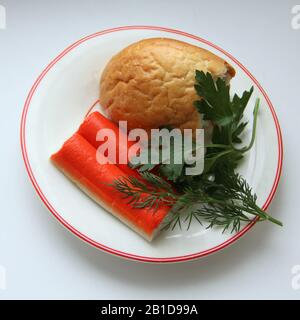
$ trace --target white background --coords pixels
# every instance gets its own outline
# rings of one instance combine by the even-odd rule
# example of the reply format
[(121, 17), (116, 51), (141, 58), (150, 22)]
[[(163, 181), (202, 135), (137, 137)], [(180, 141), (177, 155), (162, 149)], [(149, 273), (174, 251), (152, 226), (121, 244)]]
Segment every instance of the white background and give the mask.
[[(100, 0), (34, 1), (0, 0), (7, 10), (7, 30), (0, 30), (0, 99), (1, 115), (0, 119), (1, 167), (0, 192), (1, 198), (0, 221), (0, 264), (6, 268), (6, 290), (0, 289), (0, 299), (62, 298), (119, 299), (157, 298), (162, 299), (204, 299), (281, 298), (300, 299), (300, 291), (292, 288), (292, 267), (300, 264), (300, 248), (299, 172), (300, 68), (300, 30), (293, 30), (291, 26), (291, 9), (298, 1), (277, 0), (263, 1), (209, 1), (205, 0), (165, 1), (128, 1)], [(284, 222), (283, 230), (266, 222), (255, 226), (246, 236), (230, 247), (214, 255), (187, 263), (167, 265), (155, 265), (126, 261), (99, 251), (82, 242), (62, 227), (51, 215), (40, 201), (29, 181), (21, 156), (19, 138), (20, 117), (26, 96), (34, 81), (45, 66), (67, 46), (83, 36), (108, 28), (133, 24), (163, 26), (178, 29), (198, 35), (220, 46), (237, 58), (254, 74), (269, 95), (275, 107), (282, 128), (285, 152), (282, 178), (275, 198), (269, 209), (270, 213)]]

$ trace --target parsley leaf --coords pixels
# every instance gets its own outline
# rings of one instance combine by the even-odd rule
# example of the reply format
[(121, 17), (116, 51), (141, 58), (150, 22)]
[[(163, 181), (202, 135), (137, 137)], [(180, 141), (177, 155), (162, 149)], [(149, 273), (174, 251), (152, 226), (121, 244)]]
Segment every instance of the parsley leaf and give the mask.
[(196, 79), (195, 90), (201, 99), (194, 102), (195, 106), (202, 115), (204, 120), (211, 120), (215, 126), (213, 131), (212, 142), (215, 144), (222, 144), (241, 143), (240, 136), (247, 124), (247, 122), (241, 122), (243, 115), (245, 109), (253, 92), (253, 86), (249, 91), (245, 91), (240, 98), (236, 93), (232, 99), (230, 97), (230, 87), (225, 80), (219, 78), (215, 81), (210, 73), (206, 73), (196, 70), (195, 81)]

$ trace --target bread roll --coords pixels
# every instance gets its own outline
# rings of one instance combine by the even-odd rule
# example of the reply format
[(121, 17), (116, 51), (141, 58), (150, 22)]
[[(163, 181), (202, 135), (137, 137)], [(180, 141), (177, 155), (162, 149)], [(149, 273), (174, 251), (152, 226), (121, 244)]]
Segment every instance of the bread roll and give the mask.
[(190, 44), (173, 39), (163, 38), (153, 38), (140, 41), (129, 46), (121, 51), (110, 60), (102, 74), (100, 82), (100, 102), (109, 117), (115, 122), (122, 120), (128, 120), (128, 129), (143, 128), (147, 130), (167, 126), (180, 129), (189, 128), (193, 129), (201, 127), (200, 116), (193, 104), (197, 98), (194, 87), (196, 69), (211, 73), (215, 77), (221, 77), (229, 81), (235, 74), (235, 70), (226, 61), (206, 50)]

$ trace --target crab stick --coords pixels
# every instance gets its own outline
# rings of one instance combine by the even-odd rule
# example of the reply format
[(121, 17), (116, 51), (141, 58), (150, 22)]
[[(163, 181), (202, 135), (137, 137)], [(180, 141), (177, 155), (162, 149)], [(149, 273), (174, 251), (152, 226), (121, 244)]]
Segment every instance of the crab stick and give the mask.
[[(96, 111), (90, 114), (84, 121), (79, 128), (78, 133), (82, 136), (92, 145), (97, 149), (105, 141), (99, 141), (97, 138), (98, 131), (102, 129), (108, 129), (115, 133), (116, 139), (116, 143), (115, 147), (116, 151), (116, 162), (117, 166), (121, 168), (125, 173), (137, 176), (138, 174), (136, 171), (131, 169), (128, 165), (128, 149), (136, 143), (128, 140), (127, 134), (120, 129), (119, 129), (117, 125), (112, 122), (100, 113)], [(120, 163), (120, 155), (122, 155), (126, 163)]]
[(115, 189), (111, 184), (118, 178), (128, 176), (119, 167), (113, 164), (99, 164), (96, 159), (96, 148), (77, 132), (63, 144), (60, 150), (51, 156), (52, 162), (70, 179), (81, 189), (95, 201), (149, 241), (152, 240), (159, 230), (161, 225), (169, 212), (170, 208), (166, 206), (159, 206), (156, 211), (148, 208), (133, 208), (124, 195)]

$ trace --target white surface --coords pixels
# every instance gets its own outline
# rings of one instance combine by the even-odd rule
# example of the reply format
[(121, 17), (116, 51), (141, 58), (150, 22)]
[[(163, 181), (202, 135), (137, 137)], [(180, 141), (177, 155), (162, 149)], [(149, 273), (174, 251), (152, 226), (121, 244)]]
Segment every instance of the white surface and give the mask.
[[(300, 31), (291, 29), (291, 8), (295, 1), (266, 1), (262, 2), (220, 1), (211, 2), (205, 1), (170, 1), (158, 2), (112, 1), (0, 1), (7, 9), (7, 30), (0, 30), (0, 96), (2, 115), (0, 128), (2, 148), (1, 156), (1, 183), (0, 264), (6, 268), (6, 290), (0, 290), (0, 299), (15, 298), (194, 298), (202, 299), (217, 298), (300, 298), (300, 290), (293, 290), (291, 267), (300, 263), (299, 240), (300, 223), (298, 193), (299, 170), (298, 130), (299, 111)], [(59, 225), (40, 202), (28, 179), (21, 157), (19, 145), (19, 123), (24, 100), (33, 82), (43, 68), (55, 55), (80, 37), (106, 28), (130, 24), (159, 25), (183, 30), (203, 37), (219, 45), (239, 59), (256, 77), (268, 93), (275, 107), (283, 132), (285, 155), (282, 179), (276, 196), (269, 210), (276, 217), (284, 221), (285, 227), (281, 229), (270, 224), (259, 224), (237, 243), (221, 252), (198, 261), (171, 265), (152, 265), (126, 261), (99, 251), (81, 242)]]
[[(142, 39), (154, 37), (170, 37), (198, 45), (211, 51), (226, 59), (236, 69), (236, 75), (231, 83), (232, 95), (237, 92), (240, 96), (245, 89), (255, 88), (246, 111), (245, 119), (252, 123), (254, 102), (259, 97), (261, 101), (257, 129), (257, 139), (254, 146), (246, 156), (242, 165), (238, 168), (258, 196), (258, 204), (263, 207), (271, 193), (276, 180), (279, 163), (279, 143), (274, 118), (265, 98), (256, 85), (242, 68), (216, 49), (199, 41), (180, 35), (163, 31), (134, 29), (136, 30), (126, 30), (100, 35), (85, 42), (70, 51), (50, 69), (41, 81), (33, 94), (29, 104), (25, 125), (25, 144), (31, 169), (38, 185), (49, 203), (63, 220), (82, 234), (100, 245), (104, 245), (110, 248), (124, 253), (153, 258), (175, 258), (194, 254), (198, 254), (222, 245), (236, 235), (229, 231), (222, 233), (220, 229), (206, 229), (194, 220), (189, 230), (183, 229), (170, 230), (161, 233), (157, 239), (151, 243), (142, 240), (139, 235), (135, 233), (123, 224), (117, 222), (115, 218), (93, 202), (61, 173), (53, 165), (49, 160), (50, 155), (57, 151), (71, 134), (76, 131), (90, 107), (98, 99), (99, 91), (99, 76), (110, 58), (125, 47)], [(252, 132), (248, 128), (245, 140), (250, 141)]]

